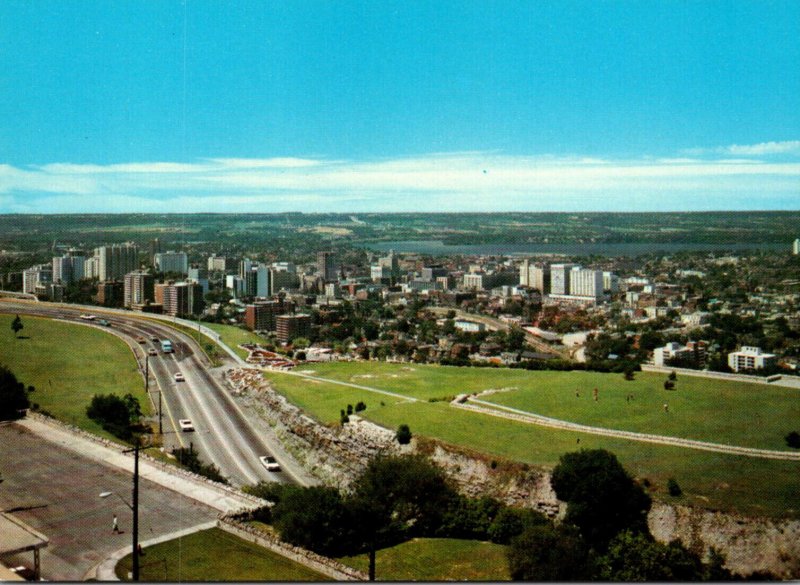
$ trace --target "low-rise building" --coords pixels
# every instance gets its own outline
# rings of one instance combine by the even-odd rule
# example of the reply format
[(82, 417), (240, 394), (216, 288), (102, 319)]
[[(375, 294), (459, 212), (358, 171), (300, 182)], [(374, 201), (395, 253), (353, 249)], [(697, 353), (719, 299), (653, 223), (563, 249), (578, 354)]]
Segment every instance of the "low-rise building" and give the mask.
[(736, 352), (731, 352), (728, 356), (728, 366), (735, 372), (763, 369), (776, 365), (776, 355), (763, 352), (760, 347), (750, 346), (742, 346), (740, 350)]

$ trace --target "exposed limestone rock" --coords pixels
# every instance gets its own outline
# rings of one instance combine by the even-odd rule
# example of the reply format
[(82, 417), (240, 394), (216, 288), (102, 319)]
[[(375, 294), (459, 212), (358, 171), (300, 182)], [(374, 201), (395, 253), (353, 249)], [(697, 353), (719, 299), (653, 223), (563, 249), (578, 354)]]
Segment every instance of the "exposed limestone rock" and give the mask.
[[(345, 488), (365, 467), (370, 459), (380, 453), (426, 452), (436, 463), (443, 467), (465, 495), (494, 497), (508, 504), (540, 510), (552, 517), (564, 513), (565, 505), (558, 501), (550, 485), (550, 475), (547, 471), (503, 461), (492, 462), (489, 458), (427, 440), (424, 444), (413, 438), (411, 445), (401, 446), (394, 440), (394, 432), (353, 415), (345, 426), (326, 426), (310, 418), (272, 389), (257, 369), (230, 370), (228, 377), (236, 392), (275, 427), (278, 436), (290, 452), (309, 470), (327, 484)], [(658, 541), (667, 542), (678, 538), (688, 547), (700, 554), (706, 554), (711, 546), (726, 555), (726, 568), (745, 575), (755, 571), (768, 571), (783, 578), (800, 578), (800, 521), (756, 518), (654, 502), (648, 517), (651, 532)]]

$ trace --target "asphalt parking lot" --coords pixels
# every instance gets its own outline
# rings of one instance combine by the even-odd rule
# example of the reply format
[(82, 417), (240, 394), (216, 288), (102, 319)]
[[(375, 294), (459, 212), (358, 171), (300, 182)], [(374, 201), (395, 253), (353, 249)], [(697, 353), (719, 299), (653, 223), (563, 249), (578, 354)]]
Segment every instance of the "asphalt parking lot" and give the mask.
[[(41, 572), (44, 579), (54, 581), (81, 581), (90, 569), (114, 552), (131, 544), (132, 512), (122, 498), (130, 504), (132, 497), (132, 459), (130, 472), (108, 466), (47, 441), (16, 423), (0, 424), (0, 472), (4, 481), (0, 485), (0, 510), (14, 510), (13, 515), (45, 535), (51, 541), (41, 554)], [(171, 490), (144, 479), (139, 480), (139, 541), (145, 541), (212, 521), (218, 516), (216, 510)], [(2, 559), (5, 564), (33, 565), (32, 554), (23, 554), (16, 557)], [(120, 534), (112, 533), (113, 514), (118, 516)], [(100, 499), (99, 493), (109, 491), (116, 495)]]

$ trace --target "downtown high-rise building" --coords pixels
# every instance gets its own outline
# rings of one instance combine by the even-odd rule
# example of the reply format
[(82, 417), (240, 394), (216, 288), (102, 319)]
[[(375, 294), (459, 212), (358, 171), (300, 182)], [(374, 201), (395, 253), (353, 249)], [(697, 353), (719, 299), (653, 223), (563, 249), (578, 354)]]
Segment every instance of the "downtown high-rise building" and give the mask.
[(570, 274), (575, 265), (571, 264), (554, 264), (550, 266), (550, 275), (551, 279), (550, 284), (550, 294), (555, 295), (567, 295), (571, 294)]
[(603, 272), (599, 270), (586, 269), (574, 266), (570, 272), (570, 295), (578, 297), (591, 297), (595, 299), (600, 298), (603, 294)]
[(332, 251), (320, 251), (317, 255), (317, 274), (326, 282), (338, 280), (338, 275), (339, 267), (336, 258), (336, 253)]
[(154, 292), (155, 281), (153, 275), (143, 271), (136, 271), (128, 273), (124, 277), (123, 306), (130, 307), (133, 305), (143, 305), (153, 301), (155, 297)]
[(97, 276), (100, 281), (121, 280), (125, 274), (139, 269), (138, 248), (129, 242), (128, 244), (105, 246), (95, 248), (94, 255), (97, 260)]
[(67, 284), (76, 282), (84, 277), (84, 271), (85, 257), (81, 255), (75, 255), (69, 254), (62, 257), (54, 257), (52, 260), (53, 282)]
[(169, 273), (177, 273), (183, 275), (187, 274), (188, 270), (188, 258), (186, 252), (181, 252), (167, 251), (169, 252), (156, 253), (153, 260), (155, 268), (158, 272)]

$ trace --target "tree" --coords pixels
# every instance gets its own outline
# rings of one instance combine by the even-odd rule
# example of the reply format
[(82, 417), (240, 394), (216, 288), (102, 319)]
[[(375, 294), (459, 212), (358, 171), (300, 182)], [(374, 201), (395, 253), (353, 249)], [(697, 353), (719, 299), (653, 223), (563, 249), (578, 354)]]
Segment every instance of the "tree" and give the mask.
[(657, 542), (648, 534), (631, 532), (626, 530), (617, 535), (610, 543), (606, 554), (598, 560), (598, 570), (595, 577), (607, 581), (701, 581), (706, 575), (703, 565), (698, 556), (691, 553), (677, 540), (664, 544)]
[(123, 398), (113, 394), (94, 395), (86, 411), (88, 417), (99, 422), (105, 430), (124, 440), (129, 440), (133, 433), (132, 425), (138, 424), (141, 414), (141, 410), (138, 399), (127, 393)]
[(520, 534), (529, 527), (533, 526), (549, 524), (549, 519), (543, 514), (534, 510), (510, 507), (504, 507), (496, 515), (488, 529), (487, 534), (491, 541), (498, 544), (509, 544), (513, 538)]
[(0, 366), (0, 420), (14, 420), (22, 417), (23, 413), (30, 405), (28, 394), (23, 383), (18, 381), (15, 375), (6, 366)]
[(412, 434), (408, 425), (406, 424), (401, 424), (398, 428), (396, 435), (396, 439), (399, 444), (409, 444), (412, 438)]
[(513, 539), (507, 552), (512, 579), (530, 581), (587, 581), (591, 574), (588, 550), (585, 543), (574, 527), (563, 525), (556, 528), (550, 523), (545, 524), (529, 526), (518, 536)]
[(349, 532), (354, 523), (339, 491), (332, 487), (312, 486), (303, 488), (295, 487), (284, 489), (280, 499), (272, 509), (273, 521), (283, 540), (295, 545), (304, 547), (323, 555), (338, 556), (352, 552), (352, 538)]
[(610, 540), (619, 532), (626, 529), (636, 532), (647, 532), (647, 513), (651, 504), (650, 498), (625, 470), (613, 454), (605, 450), (583, 450), (563, 455), (553, 472), (551, 484), (558, 498), (568, 504), (567, 513), (563, 521), (576, 525), (588, 543), (600, 551), (604, 551)]
[(18, 337), (19, 332), (24, 328), (21, 318), (17, 314), (12, 322), (11, 327), (15, 335), (15, 338)]

